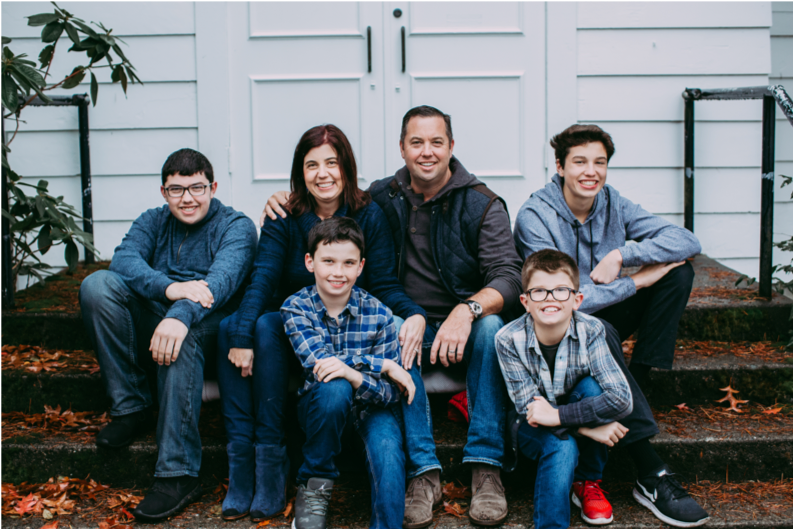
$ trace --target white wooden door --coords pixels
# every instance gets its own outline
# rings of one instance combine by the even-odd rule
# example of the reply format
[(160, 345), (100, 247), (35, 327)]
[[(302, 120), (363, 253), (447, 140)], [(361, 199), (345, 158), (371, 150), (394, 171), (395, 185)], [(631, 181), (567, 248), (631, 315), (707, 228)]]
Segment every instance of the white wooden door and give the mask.
[[(403, 164), (398, 147), (402, 116), (412, 107), (423, 104), (433, 105), (451, 116), (455, 142), (454, 153), (467, 169), (506, 199), (512, 217), (530, 193), (544, 185), (545, 101), (545, 4), (537, 2), (395, 2), (386, 4), (385, 20), (386, 146), (387, 173), (391, 174)], [(403, 67), (402, 36), (404, 27), (404, 72)]]
[[(331, 123), (341, 128), (350, 140), (358, 163), (362, 187), (368, 187), (370, 180), (381, 178), (383, 170), (382, 4), (370, 2), (254, 2), (249, 3), (229, 3), (229, 36), (231, 112), (231, 175), (234, 207), (257, 219), (267, 197), (275, 191), (287, 188), (294, 148), (303, 133), (316, 124)], [(371, 73), (369, 69), (369, 48), (372, 48)]]

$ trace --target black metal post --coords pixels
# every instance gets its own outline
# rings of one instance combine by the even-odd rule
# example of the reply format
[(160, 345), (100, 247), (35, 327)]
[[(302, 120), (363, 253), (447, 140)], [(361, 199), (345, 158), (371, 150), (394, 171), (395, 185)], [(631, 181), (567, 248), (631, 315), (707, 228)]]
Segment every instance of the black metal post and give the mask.
[[(13, 281), (11, 236), (9, 220), (4, 215), (2, 218), (2, 306), (4, 310), (14, 306), (14, 300), (15, 286)], [(9, 207), (7, 177), (7, 170), (3, 166), (2, 171), (2, 209), (9, 213)], [(4, 118), (2, 121), (2, 130), (3, 142), (5, 142)]]
[[(78, 107), (80, 146), (81, 182), (82, 190), (82, 201), (83, 231), (93, 236), (92, 190), (91, 181), (89, 132), (88, 109), (89, 101), (86, 95), (75, 95), (73, 98)], [(93, 264), (95, 260), (94, 254), (85, 247), (85, 264)]]
[(775, 180), (774, 169), (775, 147), (775, 114), (776, 106), (774, 96), (763, 96), (762, 148), (762, 174), (761, 207), (760, 261), (759, 296), (770, 298), (772, 294), (772, 261), (774, 190)]
[(686, 97), (684, 92), (685, 103), (684, 118), (684, 170), (685, 174), (684, 183), (684, 227), (694, 233), (694, 124), (694, 99)]

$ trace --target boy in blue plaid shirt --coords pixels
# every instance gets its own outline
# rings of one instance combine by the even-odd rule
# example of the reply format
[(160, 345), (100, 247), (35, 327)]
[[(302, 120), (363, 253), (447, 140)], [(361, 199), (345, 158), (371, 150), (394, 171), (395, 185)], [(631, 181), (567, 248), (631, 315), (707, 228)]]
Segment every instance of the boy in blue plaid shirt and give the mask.
[(522, 269), (523, 293), (520, 298), (528, 313), (505, 326), (496, 336), (496, 349), (509, 394), (521, 419), (517, 440), (520, 451), (528, 457), (539, 460), (534, 497), (534, 520), (536, 529), (567, 528), (570, 524), (570, 502), (567, 497), (572, 489), (572, 501), (582, 509), (582, 518), (589, 523), (599, 525), (610, 523), (613, 519), (611, 507), (599, 486), (607, 457), (607, 446), (614, 446), (628, 430), (616, 421), (632, 412), (632, 394), (627, 380), (607, 347), (605, 328), (600, 320), (577, 311), (584, 298), (578, 290), (579, 273), (575, 262), (565, 253), (555, 250), (542, 250), (528, 257)]
[(286, 333), (304, 370), (304, 383), (298, 392), (298, 420), (307, 437), (303, 447), (304, 461), (297, 474), (298, 489), (292, 529), (325, 529), (327, 508), (334, 482), (338, 475), (334, 460), (341, 450), (341, 438), (349, 415), (363, 442), (372, 490), (372, 528), (401, 528), (404, 512), (405, 478), (405, 459), (402, 434), (395, 405), (403, 392), (412, 401), (415, 390), (411, 377), (400, 365), (400, 347), (392, 313), (385, 305), (353, 283), (363, 270), (364, 239), (362, 231), (354, 220), (342, 217), (333, 217), (316, 225), (309, 233), (306, 266), (315, 275), (316, 285), (305, 288), (287, 299), (281, 309)]

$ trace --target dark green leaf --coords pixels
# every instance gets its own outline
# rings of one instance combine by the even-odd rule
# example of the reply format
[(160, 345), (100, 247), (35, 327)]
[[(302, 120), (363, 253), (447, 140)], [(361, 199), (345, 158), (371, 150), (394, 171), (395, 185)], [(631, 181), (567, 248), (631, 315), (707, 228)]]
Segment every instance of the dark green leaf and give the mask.
[(45, 193), (48, 189), (48, 181), (44, 180), (39, 180), (37, 184), (37, 187), (41, 190), (45, 191)]
[(98, 37), (97, 32), (93, 30), (90, 26), (77, 19), (72, 19), (71, 22), (78, 26), (82, 31), (92, 37)]
[(39, 14), (28, 17), (28, 26), (34, 27), (41, 26), (57, 21), (60, 17), (56, 14), (52, 13), (42, 13), (44, 14)]
[(21, 73), (18, 70), (16, 65), (9, 67), (8, 71), (14, 78), (18, 84), (21, 89), (24, 90), (26, 98), (30, 93), (30, 91), (33, 87), (32, 83)]
[(27, 204), (29, 200), (29, 196), (28, 198), (23, 191), (16, 186), (13, 186), (11, 189), (13, 194), (14, 194), (17, 201), (24, 204)]
[(11, 41), (12, 43), (12, 39), (7, 37), (2, 37), (2, 45), (5, 45), (10, 43)]
[(41, 38), (42, 42), (48, 43), (57, 41), (61, 35), (64, 29), (64, 23), (56, 21), (48, 23), (42, 30)]
[(38, 248), (42, 255), (46, 254), (52, 245), (52, 240), (50, 235), (51, 229), (51, 224), (45, 224), (39, 232), (38, 241)]
[(41, 65), (41, 68), (45, 68), (50, 62), (52, 58), (54, 50), (54, 45), (48, 45), (42, 50), (39, 56), (39, 60)]
[(73, 25), (68, 22), (64, 23), (67, 34), (74, 44), (79, 44), (81, 40), (79, 34), (77, 30)]
[(43, 218), (45, 217), (46, 211), (44, 200), (42, 199), (41, 195), (36, 195), (35, 198), (35, 205), (40, 217)]
[(133, 84), (136, 82), (143, 84), (134, 72), (134, 70), (129, 66), (125, 66), (125, 69), (127, 73), (128, 78)]
[(70, 89), (75, 87), (79, 85), (81, 81), (85, 78), (85, 71), (82, 66), (77, 66), (73, 71), (64, 83), (63, 82), (62, 88), (66, 89)]
[(10, 60), (14, 58), (14, 54), (13, 53), (8, 47), (4, 47), (3, 50), (3, 57), (8, 60)]
[(51, 239), (60, 241), (67, 237), (67, 232), (57, 228), (52, 228), (50, 235)]
[(19, 101), (18, 90), (18, 86), (7, 72), (2, 79), (2, 103), (11, 112), (15, 111), (18, 106)]
[(112, 46), (112, 48), (121, 59), (123, 61), (127, 61), (128, 63), (128, 60), (123, 53), (120, 46), (119, 45), (114, 43)]
[(127, 77), (123, 69), (119, 68), (119, 75), (123, 91), (126, 95), (127, 85)]
[(117, 65), (113, 70), (111, 75), (111, 79), (113, 83), (115, 83), (120, 81), (120, 74), (123, 73), (123, 66), (121, 65)]
[(19, 175), (9, 168), (6, 169), (9, 169), (7, 173), (12, 182), (16, 182), (20, 180), (21, 178)]
[(42, 75), (35, 69), (25, 65), (20, 65), (19, 64), (15, 65), (16, 72), (17, 71), (26, 78), (31, 85), (37, 87), (41, 87), (45, 86), (45, 81)]
[(91, 81), (90, 85), (91, 89), (91, 98), (93, 106), (95, 106), (97, 101), (98, 93), (98, 83), (96, 78), (93, 72), (91, 72)]
[(78, 263), (79, 256), (78, 249), (75, 243), (71, 240), (69, 240), (66, 245), (64, 256), (69, 268), (69, 271), (72, 272), (75, 270)]

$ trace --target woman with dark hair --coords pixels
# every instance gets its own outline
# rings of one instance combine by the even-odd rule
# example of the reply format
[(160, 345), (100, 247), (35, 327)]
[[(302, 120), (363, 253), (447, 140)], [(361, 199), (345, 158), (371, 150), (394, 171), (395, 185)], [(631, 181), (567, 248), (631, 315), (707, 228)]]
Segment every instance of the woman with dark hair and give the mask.
[(238, 311), (221, 322), (219, 337), (218, 374), (222, 407), (228, 440), (229, 488), (221, 509), (224, 520), (238, 519), (249, 513), (253, 521), (261, 521), (278, 513), (285, 507), (285, 490), (289, 464), (286, 453), (284, 420), (289, 374), (300, 372), (301, 367), (287, 338), (279, 309), (287, 297), (315, 283), (314, 275), (306, 269), (307, 237), (310, 229), (323, 220), (335, 216), (349, 217), (356, 221), (364, 233), (366, 265), (356, 284), (383, 302), (395, 315), (405, 319), (400, 338), (403, 347), (420, 347), (426, 321), (426, 312), (408, 298), (396, 277), (393, 238), (383, 212), (358, 185), (356, 163), (349, 141), (340, 129), (330, 124), (315, 127), (304, 133), (295, 150), (291, 172), (291, 194), (286, 207), (288, 214), (285, 219), (268, 220), (262, 228), (257, 256), (249, 285)]

